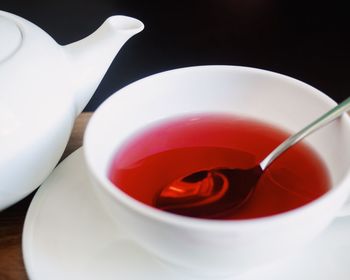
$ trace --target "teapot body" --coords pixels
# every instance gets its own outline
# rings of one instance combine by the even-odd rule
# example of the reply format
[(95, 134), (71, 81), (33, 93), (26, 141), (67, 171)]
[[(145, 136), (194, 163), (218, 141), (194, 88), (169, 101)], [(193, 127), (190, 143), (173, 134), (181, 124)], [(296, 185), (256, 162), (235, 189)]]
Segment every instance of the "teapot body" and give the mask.
[(93, 94), (119, 49), (129, 38), (143, 29), (143, 24), (138, 20), (124, 16), (113, 16), (107, 19), (94, 33), (83, 39), (65, 46), (61, 46), (43, 30), (25, 19), (7, 12), (0, 11), (0, 210), (8, 207), (26, 196), (41, 184), (57, 164), (67, 144), (75, 118), (82, 110)]
[(4, 16), (15, 24), (22, 34), (20, 44), (11, 56), (0, 63), (0, 196), (0, 210), (5, 208), (27, 195), (45, 179), (55, 166), (62, 154), (68, 140), (75, 116), (74, 97), (70, 89), (71, 75), (69, 71), (69, 63), (59, 45), (49, 36), (42, 36), (43, 31), (33, 24), (19, 17), (0, 11), (0, 16)]

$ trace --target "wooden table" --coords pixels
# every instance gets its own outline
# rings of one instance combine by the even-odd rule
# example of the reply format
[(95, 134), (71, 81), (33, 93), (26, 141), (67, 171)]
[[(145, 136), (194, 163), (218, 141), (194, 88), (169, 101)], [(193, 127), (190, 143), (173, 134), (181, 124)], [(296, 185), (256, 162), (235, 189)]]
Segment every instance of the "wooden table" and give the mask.
[[(22, 250), (21, 246), (23, 225), (27, 210), (34, 195), (33, 193), (16, 204), (0, 213), (0, 280), (17, 280), (28, 279), (24, 266), (22, 255)], [(77, 119), (70, 139), (67, 147), (61, 159), (63, 159), (82, 145), (82, 136), (86, 126), (87, 122), (91, 116), (92, 113), (82, 113)]]

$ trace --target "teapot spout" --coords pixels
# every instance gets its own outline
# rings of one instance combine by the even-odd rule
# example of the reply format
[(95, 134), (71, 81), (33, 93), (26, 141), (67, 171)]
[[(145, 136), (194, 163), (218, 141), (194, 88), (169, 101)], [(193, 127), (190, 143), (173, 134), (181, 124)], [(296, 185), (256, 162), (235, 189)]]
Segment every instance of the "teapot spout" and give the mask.
[(107, 19), (96, 31), (87, 37), (79, 41), (63, 46), (64, 51), (71, 62), (72, 74), (72, 84), (76, 97), (76, 111), (78, 115), (84, 108), (97, 88), (102, 79), (119, 50), (128, 39), (139, 32), (143, 30), (144, 26), (142, 22), (133, 18), (125, 16), (112, 16)]

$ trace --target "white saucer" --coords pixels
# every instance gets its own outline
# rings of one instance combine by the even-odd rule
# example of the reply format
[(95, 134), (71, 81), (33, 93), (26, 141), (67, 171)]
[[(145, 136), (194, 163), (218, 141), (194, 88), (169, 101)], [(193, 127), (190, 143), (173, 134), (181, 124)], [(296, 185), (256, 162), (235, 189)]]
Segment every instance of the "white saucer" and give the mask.
[[(188, 280), (197, 279), (176, 271), (155, 259), (141, 248), (124, 238), (122, 230), (111, 225), (101, 209), (92, 192), (87, 178), (81, 148), (58, 166), (49, 178), (37, 192), (28, 211), (23, 232), (23, 251), (25, 264), (29, 277), (34, 280), (75, 279), (112, 279), (135, 280), (143, 279), (162, 280)], [(350, 217), (337, 219), (324, 233), (299, 255), (274, 265), (253, 271), (239, 277), (228, 279), (241, 280), (273, 279), (326, 280), (332, 279), (343, 280), (350, 280)]]

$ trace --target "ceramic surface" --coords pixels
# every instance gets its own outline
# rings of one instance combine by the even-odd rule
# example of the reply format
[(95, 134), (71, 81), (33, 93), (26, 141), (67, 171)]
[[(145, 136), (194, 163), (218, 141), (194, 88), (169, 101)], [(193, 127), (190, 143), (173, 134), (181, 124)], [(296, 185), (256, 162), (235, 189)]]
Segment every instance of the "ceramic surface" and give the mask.
[(89, 36), (81, 40), (65, 46), (60, 45), (44, 31), (32, 23), (16, 15), (0, 10), (0, 162), (0, 211), (23, 198), (40, 185), (53, 169), (59, 160), (67, 143), (75, 118), (83, 109), (96, 89), (117, 52), (130, 37), (143, 29), (143, 24), (138, 20), (124, 16), (113, 16), (106, 20), (99, 29)]
[[(74, 153), (58, 166), (35, 195), (26, 218), (23, 235), (23, 249), (25, 265), (31, 280), (80, 279), (113, 279), (136, 280), (144, 279), (161, 280), (195, 280), (204, 279), (188, 275), (164, 264), (128, 239), (123, 229), (116, 227), (101, 209), (91, 188), (83, 158), (81, 149)], [(331, 279), (346, 280), (350, 279), (350, 217), (336, 219), (327, 230), (302, 251), (288, 259), (280, 260), (279, 263), (249, 271), (242, 276), (223, 278), (229, 280), (256, 280), (260, 279), (279, 280), (327, 280)]]
[[(160, 258), (186, 270), (207, 276), (221, 276), (234, 273), (238, 274), (263, 264), (277, 260), (300, 249), (322, 232), (338, 214), (350, 191), (350, 117), (345, 115), (303, 140), (312, 147), (324, 162), (331, 178), (331, 190), (319, 198), (299, 208), (272, 216), (249, 220), (231, 221), (195, 219), (165, 212), (143, 204), (131, 198), (114, 186), (106, 176), (113, 157), (134, 134), (157, 122), (187, 114), (214, 113), (223, 113), (251, 117), (281, 128), (291, 133), (297, 131), (335, 106), (335, 102), (318, 90), (302, 82), (287, 76), (260, 69), (236, 66), (214, 65), (183, 68), (168, 71), (144, 78), (125, 87), (104, 101), (95, 112), (89, 122), (84, 137), (84, 154), (96, 193), (107, 212), (115, 222), (128, 229), (132, 238), (139, 244)], [(152, 144), (143, 148), (152, 154)]]

